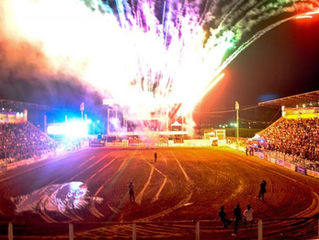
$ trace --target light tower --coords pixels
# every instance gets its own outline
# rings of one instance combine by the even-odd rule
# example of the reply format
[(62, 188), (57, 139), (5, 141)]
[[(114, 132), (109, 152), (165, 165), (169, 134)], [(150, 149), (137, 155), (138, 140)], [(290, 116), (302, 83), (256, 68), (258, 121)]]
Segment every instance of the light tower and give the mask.
[(237, 146), (239, 142), (239, 105), (238, 101), (235, 102), (236, 116), (236, 136)]

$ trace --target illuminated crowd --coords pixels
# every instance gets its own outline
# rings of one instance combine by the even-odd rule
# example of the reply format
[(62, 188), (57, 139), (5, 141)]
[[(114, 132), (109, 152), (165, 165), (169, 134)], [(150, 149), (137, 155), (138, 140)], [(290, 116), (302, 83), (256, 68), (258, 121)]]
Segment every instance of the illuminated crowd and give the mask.
[(267, 128), (260, 136), (268, 142), (268, 150), (278, 151), (285, 154), (299, 157), (313, 161), (319, 163), (319, 118), (311, 119), (289, 119), (281, 118), (277, 123), (271, 127)]
[(0, 124), (0, 155), (1, 163), (4, 164), (20, 160), (27, 159), (34, 157), (39, 157), (42, 155), (54, 150), (57, 144), (45, 134), (29, 122), (23, 123), (12, 123)]

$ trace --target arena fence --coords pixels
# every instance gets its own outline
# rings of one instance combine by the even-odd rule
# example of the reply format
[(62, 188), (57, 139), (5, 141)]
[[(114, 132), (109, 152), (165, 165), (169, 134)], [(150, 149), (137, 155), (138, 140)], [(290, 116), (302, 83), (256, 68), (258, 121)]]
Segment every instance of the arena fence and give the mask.
[(317, 178), (319, 178), (319, 171), (317, 163), (315, 161), (311, 161), (300, 157), (286, 154), (280, 152), (264, 150), (259, 150), (258, 148), (258, 151), (254, 151), (254, 155), (260, 158), (271, 162), (286, 168), (293, 171), (306, 175), (311, 176)]
[[(221, 222), (217, 220), (200, 220), (198, 221), (177, 221), (131, 222), (90, 222), (68, 223), (47, 223), (37, 224), (35, 223), (21, 224), (9, 222), (0, 222), (0, 228), (1, 232), (0, 239), (6, 239), (10, 240), (17, 239), (63, 239), (67, 240), (82, 239), (93, 239), (95, 237), (106, 239), (130, 239), (134, 240), (141, 239), (181, 239), (185, 240), (190, 239), (196, 240), (215, 239), (233, 239), (232, 234), (234, 230), (233, 223), (228, 228), (224, 228)], [(246, 225), (240, 223), (237, 236), (240, 239), (256, 239), (260, 240), (265, 239), (319, 239), (319, 218), (287, 218), (285, 219), (259, 219), (251, 225)], [(7, 226), (7, 236), (3, 235), (5, 231), (5, 226)]]
[[(265, 149), (254, 148), (253, 153), (253, 155), (261, 159), (263, 159), (291, 170), (299, 173), (317, 178), (319, 178), (319, 164), (315, 161), (311, 161), (307, 159), (297, 156), (287, 154), (276, 151), (264, 150)], [(227, 145), (231, 148), (244, 152), (246, 150), (244, 145), (240, 146), (234, 144)]]

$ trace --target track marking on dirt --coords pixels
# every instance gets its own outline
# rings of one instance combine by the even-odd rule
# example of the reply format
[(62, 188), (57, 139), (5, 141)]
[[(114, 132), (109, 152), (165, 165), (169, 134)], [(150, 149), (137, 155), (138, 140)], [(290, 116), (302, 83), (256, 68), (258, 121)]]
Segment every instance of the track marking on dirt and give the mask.
[(183, 199), (176, 205), (172, 207), (155, 214), (144, 218), (139, 219), (136, 221), (150, 221), (155, 219), (166, 215), (178, 209), (183, 207), (188, 203), (192, 196), (193, 192), (191, 192), (187, 197)]
[(39, 211), (37, 211), (41, 218), (43, 218), (46, 222), (51, 223), (56, 223), (57, 221), (52, 218), (45, 213), (44, 203), (42, 201), (38, 202), (37, 207), (37, 209)]
[(184, 169), (181, 164), (177, 157), (176, 157), (172, 151), (170, 151), (171, 154), (174, 158), (178, 164), (180, 169), (181, 169), (182, 172), (185, 177), (185, 179), (189, 182), (191, 182), (189, 177)]
[(313, 200), (310, 206), (309, 206), (304, 210), (290, 217), (293, 217), (291, 218), (304, 217), (311, 217), (318, 213), (319, 211), (319, 197), (317, 193), (313, 192), (312, 193), (314, 196)]
[(0, 179), (0, 183), (1, 183), (8, 180), (13, 179), (20, 176), (45, 166), (52, 162), (56, 162), (61, 161), (66, 159), (68, 158), (60, 158), (52, 160), (49, 162), (46, 160), (39, 162), (35, 165), (34, 166), (30, 165), (29, 166), (27, 169), (22, 172), (14, 173), (16, 174), (11, 174), (5, 177)]
[[(45, 186), (53, 184), (59, 180), (61, 179), (61, 177), (57, 177), (59, 178), (56, 178), (52, 180), (44, 185)], [(41, 166), (37, 166), (24, 172), (23, 173), (23, 174), (35, 169), (45, 166), (47, 164), (48, 164), (50, 163), (47, 163), (43, 164), (39, 165)], [(88, 160), (86, 160), (79, 165), (78, 168), (79, 168), (83, 165), (89, 161), (90, 161), (96, 156), (95, 155), (91, 156)], [(43, 189), (43, 190), (39, 192), (39, 194), (43, 194), (46, 190), (47, 189)], [(54, 162), (58, 161), (59, 160), (54, 160)], [(7, 178), (6, 180), (8, 180)], [(1, 179), (0, 181), (1, 183)]]
[[(92, 160), (95, 156), (94, 154), (93, 156), (83, 162), (78, 166), (77, 167), (77, 168), (81, 168), (83, 166), (88, 162)], [(55, 183), (59, 181), (63, 176), (61, 176), (59, 177), (54, 179), (45, 185), (50, 185)], [(77, 176), (81, 173), (76, 174), (78, 175), (73, 176), (70, 180), (71, 181)], [(39, 193), (43, 193), (42, 191)], [(103, 159), (105, 157), (104, 155)], [(87, 169), (88, 168), (84, 169), (87, 170)], [(45, 191), (45, 190), (46, 189), (42, 190)], [(90, 167), (92, 167), (91, 165)]]
[[(74, 210), (70, 209), (68, 209), (68, 212), (64, 211), (65, 212), (61, 211), (57, 211), (60, 212), (58, 213), (64, 216), (73, 221), (83, 221), (84, 219), (76, 214)], [(46, 206), (47, 204), (49, 200), (48, 198), (45, 203)], [(43, 211), (45, 212), (46, 208), (47, 207), (45, 207)]]
[[(312, 193), (314, 197), (312, 202), (307, 208), (302, 211), (295, 214), (291, 216), (292, 218), (299, 217), (311, 217), (318, 213), (319, 211), (319, 197), (317, 193), (313, 191), (312, 192)], [(264, 171), (280, 176), (289, 180), (295, 183), (299, 184), (299, 181), (291, 177), (286, 175), (267, 167), (268, 168), (264, 168)], [(249, 164), (253, 165), (254, 166), (259, 166), (261, 165), (253, 161), (243, 157), (238, 154), (236, 154), (239, 159), (243, 160)], [(278, 167), (280, 166), (275, 165)]]
[[(113, 181), (113, 178), (111, 178), (107, 180), (98, 188), (99, 189), (95, 192), (94, 196), (96, 197), (103, 188), (106, 185), (112, 181)], [(127, 163), (129, 159), (125, 159), (121, 164), (117, 170), (114, 175), (115, 176), (120, 172), (121, 172), (123, 168), (124, 168)]]
[(153, 203), (154, 202), (158, 200), (159, 198), (159, 196), (163, 189), (167, 181), (167, 177), (164, 177), (164, 179), (162, 183), (162, 184), (157, 192), (151, 202)]
[(73, 176), (70, 180), (71, 181), (75, 180), (74, 179), (82, 174), (88, 170), (88, 169), (92, 168), (107, 158), (111, 153), (109, 153), (100, 158), (96, 161), (93, 162), (93, 164), (91, 164), (86, 168), (81, 171), (77, 174)]
[(86, 164), (86, 163), (91, 161), (91, 160), (95, 158), (95, 155), (93, 155), (93, 156), (88, 159), (89, 160), (85, 160), (77, 167), (80, 168)]
[(136, 203), (140, 205), (145, 191), (148, 186), (150, 183), (151, 179), (153, 175), (154, 170), (154, 166), (151, 166), (151, 170), (150, 171), (149, 176), (141, 191), (138, 194), (136, 198)]
[[(20, 176), (43, 167), (49, 164), (61, 161), (67, 161), (68, 158), (70, 154), (74, 154), (72, 153), (68, 154), (60, 156), (59, 156), (55, 158), (50, 157), (42, 161), (41, 161), (28, 165), (27, 169), (21, 172), (20, 172), (13, 174), (10, 175), (3, 178), (0, 178), (0, 183), (1, 183), (8, 180), (13, 179)], [(84, 149), (77, 152), (84, 152), (88, 150), (86, 149)], [(1, 175), (0, 177), (2, 177)]]
[[(159, 189), (156, 193), (154, 197), (151, 202), (152, 203), (158, 200), (159, 196), (163, 189), (166, 184), (167, 180), (167, 176), (164, 174), (157, 168), (152, 164), (149, 163), (149, 160), (148, 162), (142, 154), (143, 161), (144, 159), (148, 165), (149, 165), (156, 171), (161, 175), (164, 177), (163, 181)], [(167, 161), (166, 162), (167, 164)]]
[[(267, 167), (267, 168), (264, 169), (264, 170), (275, 174), (283, 177), (292, 181), (296, 183), (300, 182), (299, 181), (293, 178), (283, 174), (279, 172), (274, 170)], [(243, 160), (248, 163), (257, 167), (260, 167), (260, 163), (255, 163), (257, 162), (250, 160), (252, 159), (248, 159), (238, 154), (235, 155), (240, 159)], [(283, 168), (287, 170), (287, 169), (283, 167)], [(275, 165), (278, 166), (279, 168), (279, 165)], [(229, 155), (228, 153), (227, 155)]]
[(95, 204), (91, 203), (90, 207), (89, 208), (89, 212), (94, 216), (98, 218), (104, 217), (104, 216), (101, 212), (97, 210)]
[[(101, 191), (107, 184), (113, 184), (117, 181), (118, 177), (122, 174), (123, 170), (127, 167), (129, 163), (135, 155), (136, 153), (136, 151), (134, 151), (133, 155), (125, 159), (121, 164), (117, 170), (114, 174), (113, 177), (104, 182), (98, 189), (94, 194), (93, 198), (94, 197), (98, 197), (97, 196)], [(90, 207), (89, 206), (89, 211), (95, 216), (99, 218), (100, 217), (104, 217), (104, 215), (97, 210), (95, 205), (95, 201), (92, 201)], [(111, 210), (116, 208), (109, 206), (109, 207)], [(120, 209), (118, 206), (117, 209)], [(121, 204), (122, 203), (118, 204), (121, 205)]]
[[(82, 167), (88, 162), (92, 161), (95, 157), (95, 155), (93, 155), (93, 156), (83, 162), (78, 166), (77, 167), (77, 168), (81, 168)], [(54, 183), (59, 181), (62, 177), (59, 177), (51, 181), (47, 184), (45, 185), (49, 185), (54, 184)], [(69, 180), (71, 181), (77, 176), (82, 173), (78, 173), (78, 174), (74, 176)], [(91, 165), (88, 167), (90, 168), (94, 166), (95, 164)], [(87, 167), (84, 171), (81, 172), (83, 172), (88, 169)], [(103, 158), (105, 157), (107, 156), (103, 156)], [(100, 161), (100, 160), (101, 159), (97, 160)]]
[(63, 214), (63, 212), (59, 212), (59, 213), (72, 220), (73, 221), (83, 221), (84, 219), (76, 214), (75, 212), (70, 209), (69, 208), (70, 214), (64, 212)]
[(105, 165), (92, 175), (84, 182), (87, 183), (92, 179), (98, 174), (100, 173), (110, 165), (116, 160), (119, 158), (116, 157), (114, 158)]
[(159, 158), (157, 159), (163, 159), (166, 165), (168, 165), (167, 158), (163, 155), (165, 154), (159, 153), (157, 154), (159, 154)]
[(58, 222), (44, 213), (40, 211), (38, 213), (40, 217), (48, 223), (56, 223)]
[[(126, 193), (124, 197), (121, 200), (117, 207), (117, 209), (121, 209), (122, 207), (125, 203), (127, 201), (128, 193)], [(156, 167), (154, 167), (154, 170), (159, 172), (161, 174), (165, 176), (166, 177), (160, 170), (156, 169)], [(114, 217), (114, 213), (108, 220), (110, 221)], [(164, 179), (164, 181), (165, 183), (161, 185), (163, 185), (164, 186), (166, 182), (167, 180)], [(145, 161), (150, 165), (151, 165), (146, 159)], [(161, 188), (158, 194), (158, 196), (160, 192), (161, 192)], [(117, 174), (119, 175), (122, 173)], [(116, 178), (119, 176), (114, 177)], [(132, 159), (131, 157), (130, 161)]]
[[(240, 178), (239, 180), (239, 184), (238, 186), (230, 196), (229, 199), (232, 199), (237, 195), (244, 190), (244, 185), (242, 180)], [(227, 200), (224, 202), (228, 202)]]
[(111, 204), (107, 203), (107, 205), (111, 211), (117, 214), (119, 213), (119, 210), (109, 205)]
[[(188, 183), (186, 189), (188, 193), (188, 195), (178, 203), (174, 206), (147, 217), (136, 220), (139, 221), (149, 221), (166, 215), (178, 209), (189, 205), (191, 197), (192, 197), (193, 193), (193, 184), (192, 182), (183, 168), (180, 163), (176, 156), (171, 152), (170, 151), (171, 154), (177, 162), (185, 177)], [(164, 176), (164, 179), (162, 184), (160, 188), (153, 199), (152, 202), (156, 201), (159, 197), (159, 196), (163, 189), (167, 181), (167, 177), (159, 170), (155, 168), (155, 170), (159, 172), (160, 174)], [(150, 164), (149, 162), (146, 163)]]

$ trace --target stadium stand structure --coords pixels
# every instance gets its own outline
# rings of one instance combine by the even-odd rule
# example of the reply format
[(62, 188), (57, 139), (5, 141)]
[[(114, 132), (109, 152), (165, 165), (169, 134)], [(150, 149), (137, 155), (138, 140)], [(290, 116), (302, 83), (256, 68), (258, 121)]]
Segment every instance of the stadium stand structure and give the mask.
[(38, 104), (24, 102), (12, 100), (4, 99), (0, 99), (0, 108), (3, 109), (13, 109), (14, 111), (27, 109), (30, 110), (48, 110), (52, 109), (50, 107), (46, 105), (42, 105)]
[(259, 103), (259, 106), (277, 107), (281, 107), (282, 113), (282, 117), (267, 128), (259, 133), (260, 137), (265, 141), (264, 149), (270, 151), (274, 151), (282, 154), (285, 160), (297, 165), (301, 165), (306, 168), (312, 170), (319, 171), (319, 90), (307, 93), (301, 94)]
[[(55, 112), (56, 111), (49, 106), (40, 104), (30, 103), (12, 100), (6, 99), (0, 99), (0, 122), (13, 122), (14, 118), (24, 118), (36, 126), (41, 128), (44, 132), (46, 129), (46, 118), (47, 114), (51, 112)], [(14, 122), (23, 122), (19, 120), (17, 121)]]
[(270, 107), (279, 107), (283, 106), (292, 108), (294, 107), (298, 108), (304, 104), (304, 106), (308, 106), (309, 105), (310, 107), (315, 106), (319, 106), (319, 90), (310, 92), (307, 93), (299, 94), (291, 96), (281, 98), (262, 102), (261, 102), (257, 105), (261, 106)]
[(2, 168), (7, 166), (7, 165), (15, 162), (32, 158), (38, 158), (46, 154), (55, 150), (56, 146), (55, 141), (50, 138), (43, 132), (29, 122), (24, 122), (22, 123), (4, 123), (0, 124), (0, 167)]

